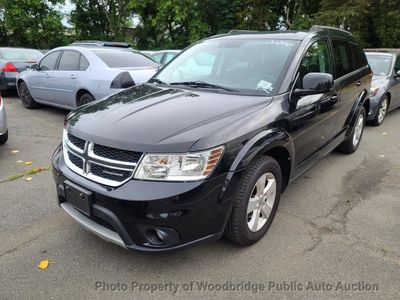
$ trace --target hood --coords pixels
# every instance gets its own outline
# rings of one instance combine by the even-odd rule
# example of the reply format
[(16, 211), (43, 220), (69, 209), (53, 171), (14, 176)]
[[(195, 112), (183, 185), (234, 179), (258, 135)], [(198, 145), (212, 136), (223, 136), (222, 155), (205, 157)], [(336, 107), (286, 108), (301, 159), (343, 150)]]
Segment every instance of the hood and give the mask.
[(72, 112), (68, 119), (68, 129), (72, 134), (95, 143), (117, 148), (145, 152), (187, 152), (196, 141), (234, 122), (243, 117), (252, 113), (269, 104), (273, 98), (258, 96), (235, 95), (199, 90), (190, 90), (175, 88), (168, 88), (147, 84), (143, 84), (115, 94), (104, 100), (94, 102)]

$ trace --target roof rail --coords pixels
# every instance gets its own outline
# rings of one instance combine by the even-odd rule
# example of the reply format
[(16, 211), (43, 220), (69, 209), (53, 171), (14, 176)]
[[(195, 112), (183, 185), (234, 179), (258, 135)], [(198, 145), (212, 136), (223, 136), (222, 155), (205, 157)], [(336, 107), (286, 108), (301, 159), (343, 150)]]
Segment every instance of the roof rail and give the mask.
[(235, 30), (231, 30), (227, 33), (230, 34), (239, 34), (244, 33), (242, 34), (249, 33), (257, 33), (260, 31), (252, 30), (239, 30), (233, 29)]
[(331, 31), (344, 33), (352, 36), (352, 33), (346, 30), (335, 27), (330, 26), (314, 25), (309, 30), (310, 32), (327, 31)]

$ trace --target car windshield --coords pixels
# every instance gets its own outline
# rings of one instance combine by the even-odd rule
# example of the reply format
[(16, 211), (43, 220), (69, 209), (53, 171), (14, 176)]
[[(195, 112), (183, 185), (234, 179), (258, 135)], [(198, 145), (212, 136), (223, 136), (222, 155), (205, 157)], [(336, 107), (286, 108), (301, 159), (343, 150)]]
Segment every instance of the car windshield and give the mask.
[(383, 55), (367, 54), (367, 59), (370, 66), (375, 76), (376, 75), (381, 76), (385, 76), (389, 74), (392, 60), (392, 56), (390, 55)]
[(42, 56), (43, 58), (43, 54), (40, 51), (31, 49), (15, 49), (9, 48), (11, 49), (4, 49), (0, 50), (0, 58), (5, 60), (12, 61), (21, 61), (32, 62), (36, 62), (41, 59)]
[(237, 37), (238, 38), (208, 40), (199, 43), (191, 47), (182, 53), (162, 70), (153, 80), (160, 83), (189, 85), (208, 88), (223, 88), (228, 90), (252, 94), (271, 95), (275, 94), (284, 71), (288, 64), (300, 41), (271, 39), (260, 39), (259, 37), (250, 39)]
[(141, 53), (134, 52), (130, 51), (125, 51), (119, 50), (115, 51), (107, 50), (93, 50), (93, 54), (94, 53), (105, 63), (111, 68), (121, 68), (144, 67), (157, 67), (158, 64), (146, 56)]

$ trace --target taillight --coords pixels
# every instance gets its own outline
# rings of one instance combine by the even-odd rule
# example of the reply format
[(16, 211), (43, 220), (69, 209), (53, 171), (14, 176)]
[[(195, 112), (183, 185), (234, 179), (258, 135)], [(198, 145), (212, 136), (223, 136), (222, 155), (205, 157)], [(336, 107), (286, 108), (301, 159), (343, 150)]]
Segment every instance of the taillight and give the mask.
[(18, 72), (18, 71), (15, 66), (11, 63), (7, 63), (7, 64), (3, 66), (2, 71), (3, 72)]

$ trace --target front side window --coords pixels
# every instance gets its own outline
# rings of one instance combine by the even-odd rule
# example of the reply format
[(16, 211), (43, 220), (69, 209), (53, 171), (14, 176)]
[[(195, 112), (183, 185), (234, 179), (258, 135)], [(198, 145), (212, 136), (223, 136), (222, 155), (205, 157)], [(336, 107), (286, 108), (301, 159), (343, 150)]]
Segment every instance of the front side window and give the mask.
[(309, 73), (326, 73), (333, 74), (331, 62), (329, 54), (328, 45), (326, 41), (317, 41), (312, 44), (308, 49), (306, 53), (301, 62), (299, 70), (299, 80), (300, 86), (303, 81), (304, 76)]
[(218, 86), (249, 94), (264, 95), (272, 95), (276, 93), (282, 76), (295, 51), (300, 41), (290, 40), (251, 38), (235, 37), (234, 38), (207, 40), (199, 43), (184, 51), (168, 65), (160, 71), (156, 78), (157, 79), (168, 84), (175, 84), (193, 82), (201, 82)]
[(383, 54), (367, 54), (367, 56), (368, 62), (375, 76), (385, 76), (389, 74), (391, 70), (390, 69), (392, 62), (392, 57), (391, 55)]
[(64, 71), (68, 71), (79, 70), (80, 54), (79, 52), (75, 51), (64, 51), (62, 54), (58, 67), (58, 70)]
[(50, 53), (41, 60), (40, 65), (40, 70), (54, 70), (55, 68), (56, 63), (60, 53), (60, 51), (57, 51)]
[(349, 46), (347, 42), (339, 40), (332, 40), (334, 54), (335, 70), (335, 78), (338, 78), (350, 73), (354, 70), (353, 59), (351, 51)]

